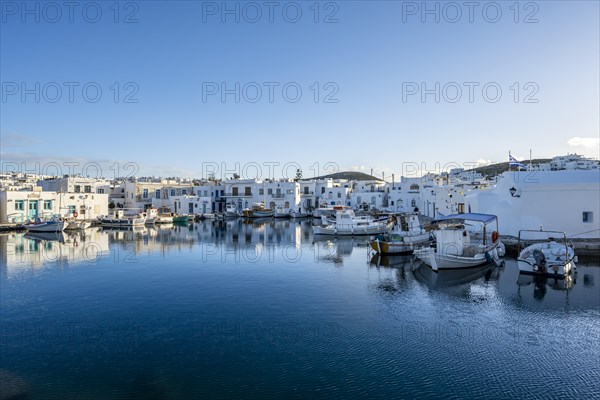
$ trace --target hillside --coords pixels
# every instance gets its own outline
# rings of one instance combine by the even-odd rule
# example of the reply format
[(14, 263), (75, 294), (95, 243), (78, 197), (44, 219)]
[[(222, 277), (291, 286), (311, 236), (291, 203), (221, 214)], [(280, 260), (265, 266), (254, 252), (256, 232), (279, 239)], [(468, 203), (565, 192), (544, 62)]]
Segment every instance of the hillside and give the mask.
[[(508, 162), (504, 162), (498, 163), (475, 168), (467, 171), (473, 171), (481, 173), (484, 177), (487, 176), (493, 176), (501, 174), (503, 172), (508, 171), (509, 167)], [(551, 159), (534, 159), (530, 161), (533, 164), (545, 163), (551, 161)], [(529, 160), (523, 160), (522, 163), (526, 165), (529, 165)]]
[(340, 179), (360, 181), (382, 181), (382, 179), (361, 172), (353, 171), (344, 171), (326, 175), (313, 178), (303, 178), (304, 181), (308, 180), (319, 179)]

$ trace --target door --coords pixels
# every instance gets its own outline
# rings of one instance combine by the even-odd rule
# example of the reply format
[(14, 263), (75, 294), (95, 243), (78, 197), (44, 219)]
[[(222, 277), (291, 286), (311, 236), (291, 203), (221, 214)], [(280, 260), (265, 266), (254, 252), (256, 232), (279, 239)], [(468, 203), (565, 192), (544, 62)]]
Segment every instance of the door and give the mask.
[(194, 212), (194, 206), (193, 208), (194, 204), (193, 203), (189, 203), (188, 208), (188, 212), (189, 214), (193, 214)]
[(29, 200), (28, 205), (29, 203), (28, 210), (28, 217), (30, 218), (34, 218), (38, 217), (38, 201), (34, 200)]

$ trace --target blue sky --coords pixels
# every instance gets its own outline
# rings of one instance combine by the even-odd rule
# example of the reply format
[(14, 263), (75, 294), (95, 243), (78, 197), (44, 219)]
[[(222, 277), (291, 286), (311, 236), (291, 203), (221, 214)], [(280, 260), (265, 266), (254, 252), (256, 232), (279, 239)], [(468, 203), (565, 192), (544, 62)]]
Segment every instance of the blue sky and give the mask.
[[(14, 169), (14, 162), (33, 171), (46, 163), (97, 162), (105, 169), (112, 163), (136, 163), (139, 175), (202, 176), (207, 162), (232, 170), (239, 164), (279, 162), (281, 169), (285, 163), (298, 163), (309, 177), (332, 161), (338, 168), (402, 174), (409, 162), (429, 170), (479, 161), (506, 161), (509, 149), (516, 157), (545, 157), (574, 152), (598, 158), (599, 114), (599, 3), (595, 1), (569, 2), (563, 1), (521, 2), (516, 9), (513, 2), (479, 2), (471, 17), (465, 3), (429, 2), (427, 8), (439, 10), (437, 23), (435, 14), (423, 14), (423, 2), (361, 1), (315, 2), (275, 2), (271, 21), (265, 2), (227, 2), (227, 7), (240, 13), (223, 14), (223, 2), (161, 1), (120, 2), (118, 16), (111, 2), (82, 2), (74, 9), (71, 22), (68, 8), (57, 10), (42, 3), (2, 2), (0, 66), (2, 88), (0, 133), (3, 169)], [(221, 85), (234, 92), (221, 99)], [(96, 87), (103, 92), (94, 103)], [(433, 90), (422, 99), (422, 88)], [(269, 87), (273, 87), (273, 100), (269, 101)], [(303, 94), (294, 101), (298, 87)]]

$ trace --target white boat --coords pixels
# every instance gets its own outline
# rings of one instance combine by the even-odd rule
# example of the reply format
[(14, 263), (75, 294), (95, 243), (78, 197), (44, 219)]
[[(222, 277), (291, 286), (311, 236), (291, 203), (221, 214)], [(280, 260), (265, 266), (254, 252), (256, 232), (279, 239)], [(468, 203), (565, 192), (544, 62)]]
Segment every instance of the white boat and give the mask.
[(73, 220), (71, 221), (66, 221), (65, 231), (66, 230), (84, 230), (92, 226), (91, 222)]
[(429, 243), (430, 238), (430, 234), (424, 230), (419, 221), (418, 213), (413, 212), (409, 213), (403, 213), (395, 217), (395, 225), (389, 233), (377, 236), (370, 244), (372, 249), (379, 253), (386, 254), (410, 254), (416, 249)]
[[(578, 259), (575, 255), (574, 250), (569, 244), (565, 233), (556, 231), (532, 230), (520, 230), (518, 240), (518, 249), (522, 249), (519, 254), (517, 261), (520, 273), (525, 274), (538, 275), (563, 278), (576, 271), (575, 263)], [(523, 236), (537, 236), (537, 241), (531, 244), (532, 240), (525, 240)], [(560, 242), (555, 241), (560, 238)]]
[(241, 215), (240, 214), (235, 203), (228, 203), (226, 206), (226, 211), (225, 209), (224, 216), (226, 217), (233, 218), (238, 217)]
[(312, 214), (314, 218), (322, 219), (323, 217), (328, 218), (335, 218), (337, 211), (345, 209), (351, 209), (351, 207), (344, 206), (340, 205), (331, 206), (326, 203), (321, 203), (318, 208), (313, 209)]
[(300, 207), (297, 211), (292, 209), (291, 211), (290, 209), (289, 216), (292, 218), (305, 218), (309, 216), (309, 213), (301, 208)]
[(111, 227), (130, 227), (144, 225), (145, 223), (145, 214), (143, 213), (135, 215), (125, 216), (122, 210), (117, 210), (113, 216), (105, 216), (98, 218), (102, 226)]
[(169, 224), (173, 223), (173, 214), (171, 213), (159, 213), (155, 219), (154, 223), (157, 224)]
[(32, 232), (62, 232), (65, 228), (65, 222), (60, 219), (55, 218), (48, 220), (42, 220), (39, 218), (35, 218), (34, 220), (27, 223), (23, 225), (26, 230)]
[(327, 224), (323, 226), (313, 226), (313, 233), (319, 235), (345, 235), (349, 236), (366, 235), (374, 235), (389, 232), (394, 222), (387, 218), (380, 220), (376, 220), (369, 216), (356, 216), (353, 210), (349, 209), (342, 209), (336, 211), (335, 220), (328, 220), (324, 216), (322, 221), (327, 221)]
[(242, 211), (242, 215), (247, 218), (257, 218), (274, 217), (274, 211), (270, 209), (265, 208), (263, 203), (255, 203), (251, 209), (245, 209)]
[(289, 218), (290, 216), (290, 210), (285, 208), (282, 206), (276, 206), (274, 212), (274, 217), (277, 218)]
[[(498, 263), (499, 258), (497, 251), (499, 244), (498, 221), (496, 215), (470, 213), (445, 216), (433, 222), (435, 229), (435, 247), (422, 248), (414, 251), (415, 255), (435, 271), (441, 270), (467, 268), (480, 266), (489, 263)], [(495, 230), (487, 229), (490, 224), (495, 224)]]

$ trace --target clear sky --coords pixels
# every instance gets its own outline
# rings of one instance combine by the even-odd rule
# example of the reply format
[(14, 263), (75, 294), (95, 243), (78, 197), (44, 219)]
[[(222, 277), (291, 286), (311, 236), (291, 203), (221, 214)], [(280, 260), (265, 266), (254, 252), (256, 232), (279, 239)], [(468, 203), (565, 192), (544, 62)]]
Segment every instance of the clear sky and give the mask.
[(217, 174), (254, 162), (262, 167), (262, 178), (268, 175), (265, 163), (279, 162), (273, 173), (279, 177), (284, 163), (301, 164), (305, 177), (332, 171), (324, 166), (331, 161), (337, 168), (401, 174), (416, 164), (433, 171), (439, 165), (507, 160), (509, 149), (515, 157), (547, 157), (574, 152), (597, 158), (599, 154), (599, 1), (481, 2), (409, 2), (381, 1), (215, 2), (171, 1), (105, 2), (80, 2), (70, 8), (62, 2), (2, 2), (0, 70), (2, 84), (1, 115), (1, 153), (3, 169), (39, 169), (53, 161), (66, 170), (70, 162), (99, 162), (106, 177), (115, 173), (105, 169), (112, 163), (136, 163), (138, 175), (201, 176), (218, 165)]

